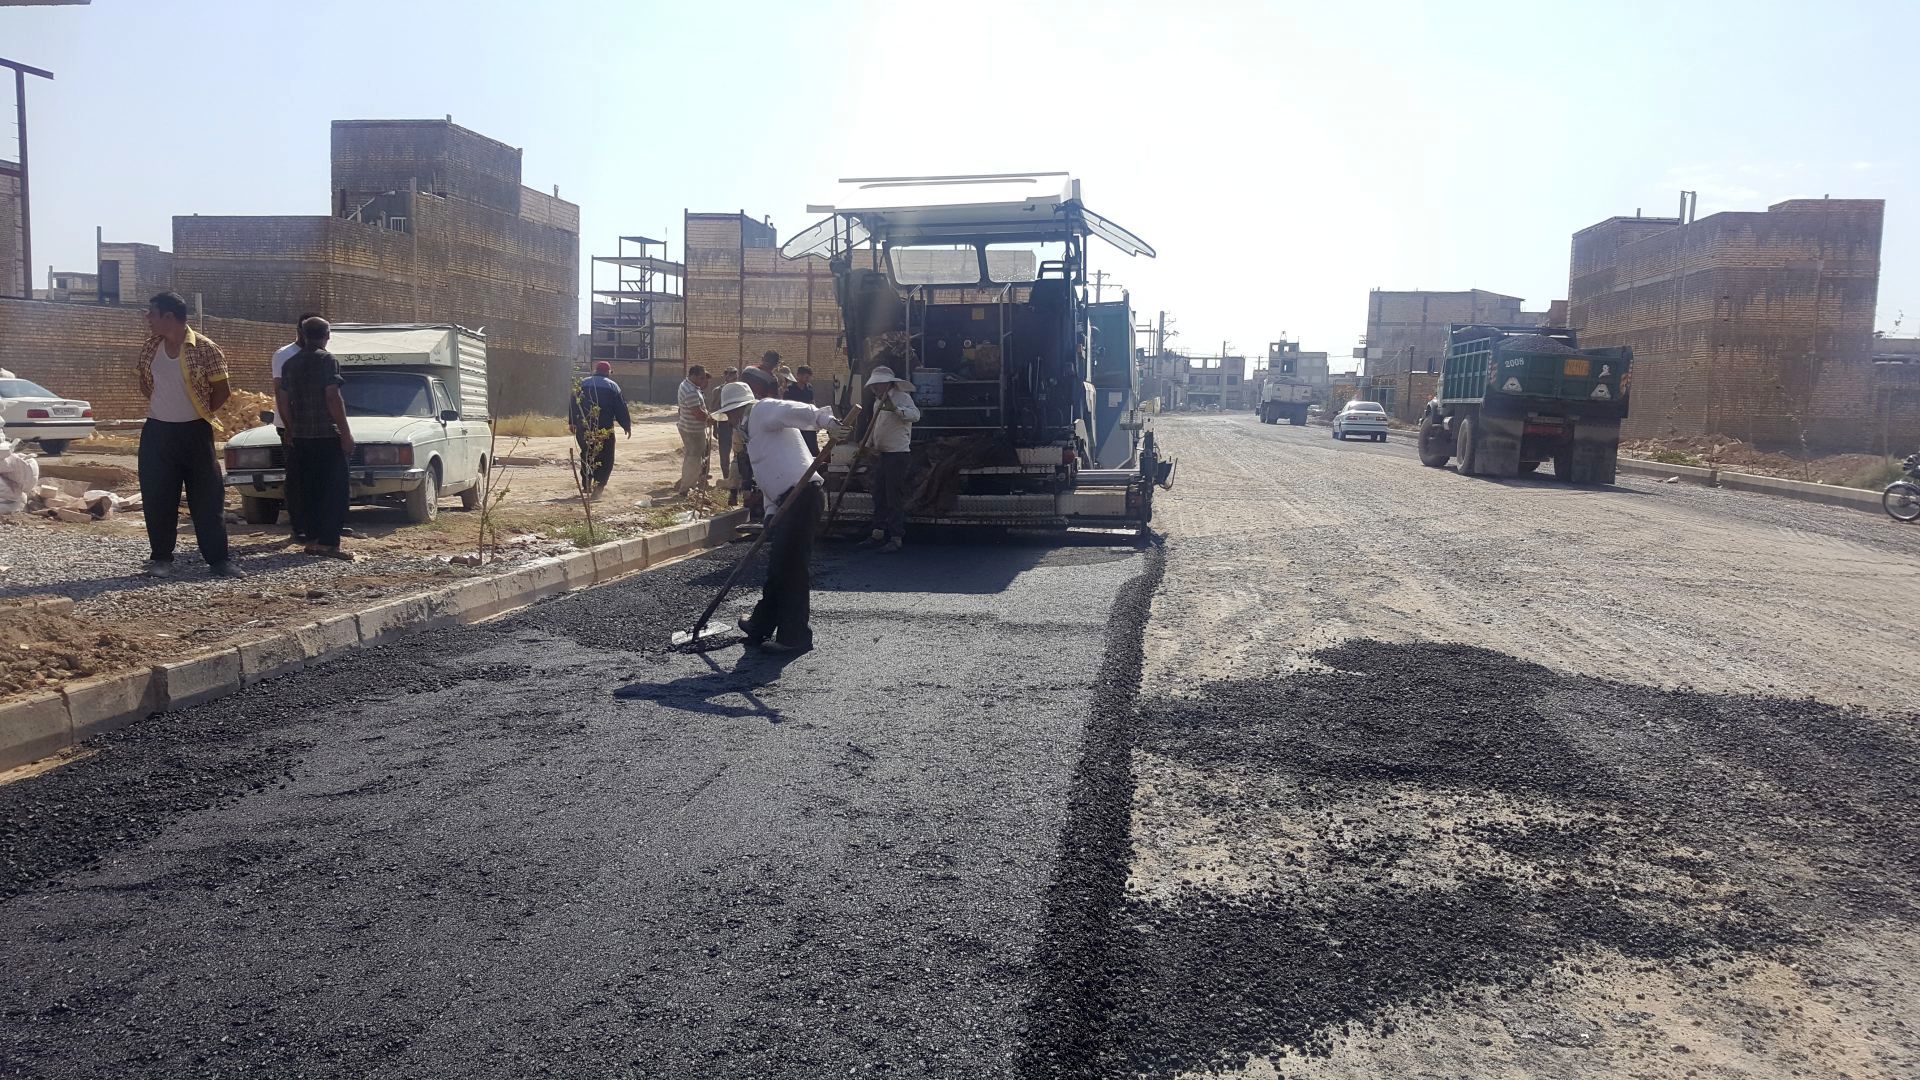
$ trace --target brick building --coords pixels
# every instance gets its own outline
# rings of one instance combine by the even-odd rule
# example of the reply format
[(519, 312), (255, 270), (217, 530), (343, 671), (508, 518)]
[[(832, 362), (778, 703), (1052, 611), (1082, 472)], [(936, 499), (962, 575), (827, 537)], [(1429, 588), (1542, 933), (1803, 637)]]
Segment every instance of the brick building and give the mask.
[(1183, 405), (1196, 408), (1215, 407), (1228, 411), (1251, 409), (1253, 404), (1253, 384), (1247, 379), (1247, 364), (1245, 356), (1206, 356), (1202, 357), (1183, 357)]
[(105, 304), (144, 305), (154, 294), (174, 288), (173, 254), (151, 244), (116, 242), (107, 242), (97, 239), (98, 302)]
[(777, 350), (789, 366), (810, 365), (825, 379), (845, 369), (845, 353), (840, 338), (842, 328), (834, 281), (826, 260), (815, 257), (791, 260), (780, 257), (775, 227), (741, 213), (690, 213), (685, 214), (684, 307), (685, 360), (715, 370), (758, 359), (767, 349)]
[(1765, 445), (1807, 445), (1816, 449), (1900, 452), (1920, 438), (1920, 394), (1874, 362), (1874, 334), (1884, 201), (1805, 199), (1778, 203), (1763, 212), (1723, 212), (1683, 224), (1678, 218), (1613, 217), (1573, 234), (1568, 317), (1586, 345), (1630, 345), (1636, 351), (1631, 414), (1623, 431), (1632, 438), (1722, 434)]
[(1314, 389), (1317, 401), (1324, 401), (1330, 388), (1330, 365), (1328, 352), (1303, 351), (1298, 342), (1282, 341), (1270, 343), (1264, 367), (1256, 369), (1249, 407), (1263, 396), (1266, 377), (1271, 374), (1287, 374), (1306, 380)]
[[(102, 420), (138, 419), (146, 414), (146, 400), (140, 395), (136, 374), (137, 354), (148, 333), (143, 307), (0, 299), (0, 366), (59, 393), (88, 400)], [(271, 353), (289, 340), (289, 328), (284, 324), (209, 317), (195, 324), (222, 347), (231, 368), (234, 386), (266, 394), (272, 389), (268, 366)]]
[[(0, 168), (0, 296), (27, 298), (31, 271), (23, 265), (21, 209), (19, 199), (19, 179)], [(0, 159), (0, 167), (12, 167), (16, 163)]]
[(419, 321), (452, 322), (487, 332), (493, 413), (564, 413), (579, 335), (579, 207), (521, 184), (521, 151), (444, 120), (354, 121), (332, 124), (331, 212), (326, 216), (175, 217), (172, 283), (185, 296), (199, 294), (209, 314), (284, 325), (309, 308), (347, 322)]

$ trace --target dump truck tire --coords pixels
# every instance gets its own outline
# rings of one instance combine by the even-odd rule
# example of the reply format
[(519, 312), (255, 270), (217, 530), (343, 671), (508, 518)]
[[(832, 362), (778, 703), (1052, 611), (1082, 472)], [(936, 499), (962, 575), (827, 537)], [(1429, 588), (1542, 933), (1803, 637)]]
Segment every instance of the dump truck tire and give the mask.
[(1526, 461), (1522, 460), (1519, 465), (1519, 473), (1523, 475), (1531, 474), (1535, 473), (1541, 463), (1538, 461)]
[(1455, 454), (1457, 461), (1457, 471), (1462, 475), (1477, 475), (1476, 463), (1476, 440), (1477, 436), (1475, 418), (1471, 416), (1464, 416), (1458, 421)]
[(1434, 424), (1431, 417), (1423, 417), (1419, 430), (1417, 445), (1419, 457), (1423, 465), (1432, 468), (1443, 468), (1451, 457), (1449, 449), (1445, 444), (1445, 431), (1443, 426)]

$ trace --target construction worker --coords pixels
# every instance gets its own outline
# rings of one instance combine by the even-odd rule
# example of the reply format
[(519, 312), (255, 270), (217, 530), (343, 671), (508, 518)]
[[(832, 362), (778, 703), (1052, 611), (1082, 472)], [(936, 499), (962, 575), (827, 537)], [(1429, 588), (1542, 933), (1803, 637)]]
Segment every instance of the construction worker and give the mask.
[(693, 364), (677, 391), (677, 429), (682, 441), (683, 457), (681, 477), (674, 487), (675, 494), (685, 494), (697, 488), (707, 487), (709, 478), (709, 417), (703, 393), (712, 379), (703, 366)]
[(611, 377), (612, 367), (610, 362), (603, 360), (595, 362), (593, 375), (581, 381), (570, 404), (569, 426), (579, 446), (582, 486), (596, 496), (607, 486), (615, 460), (613, 429), (616, 423), (631, 438), (630, 412), (621, 389)]
[(870, 479), (873, 493), (874, 515), (871, 535), (859, 547), (877, 549), (879, 553), (899, 552), (903, 545), (906, 520), (912, 425), (920, 418), (920, 411), (911, 398), (912, 382), (896, 378), (892, 368), (879, 366), (873, 369), (865, 384), (873, 397), (872, 430), (869, 434), (870, 444), (877, 457)]
[(723, 421), (744, 424), (749, 433), (745, 453), (769, 516), (768, 569), (761, 599), (752, 611), (741, 615), (737, 621), (749, 644), (777, 653), (801, 653), (813, 648), (810, 620), (810, 557), (825, 502), (820, 479), (800, 433), (810, 430), (842, 431), (830, 409), (768, 396), (756, 397), (756, 390), (743, 382), (723, 386), (720, 407)]

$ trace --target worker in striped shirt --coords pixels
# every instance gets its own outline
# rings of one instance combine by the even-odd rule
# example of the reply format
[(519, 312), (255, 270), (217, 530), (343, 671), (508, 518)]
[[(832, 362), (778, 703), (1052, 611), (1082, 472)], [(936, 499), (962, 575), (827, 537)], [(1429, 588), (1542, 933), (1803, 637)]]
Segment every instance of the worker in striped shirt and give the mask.
[(683, 461), (680, 479), (673, 488), (677, 494), (685, 494), (695, 489), (709, 487), (709, 461), (711, 448), (710, 421), (704, 393), (712, 378), (702, 365), (693, 365), (678, 388), (677, 399), (678, 410), (677, 427), (683, 446)]

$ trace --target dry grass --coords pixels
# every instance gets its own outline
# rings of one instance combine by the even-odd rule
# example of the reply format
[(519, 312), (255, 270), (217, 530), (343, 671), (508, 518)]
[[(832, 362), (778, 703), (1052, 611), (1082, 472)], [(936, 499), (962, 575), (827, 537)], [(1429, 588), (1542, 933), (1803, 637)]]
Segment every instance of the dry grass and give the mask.
[(1890, 457), (1878, 464), (1866, 467), (1841, 482), (1844, 486), (1879, 491), (1895, 481), (1906, 477), (1905, 470), (1900, 462)]
[(500, 436), (513, 438), (562, 437), (571, 434), (566, 418), (533, 413), (521, 413), (497, 419), (493, 425), (494, 432)]

